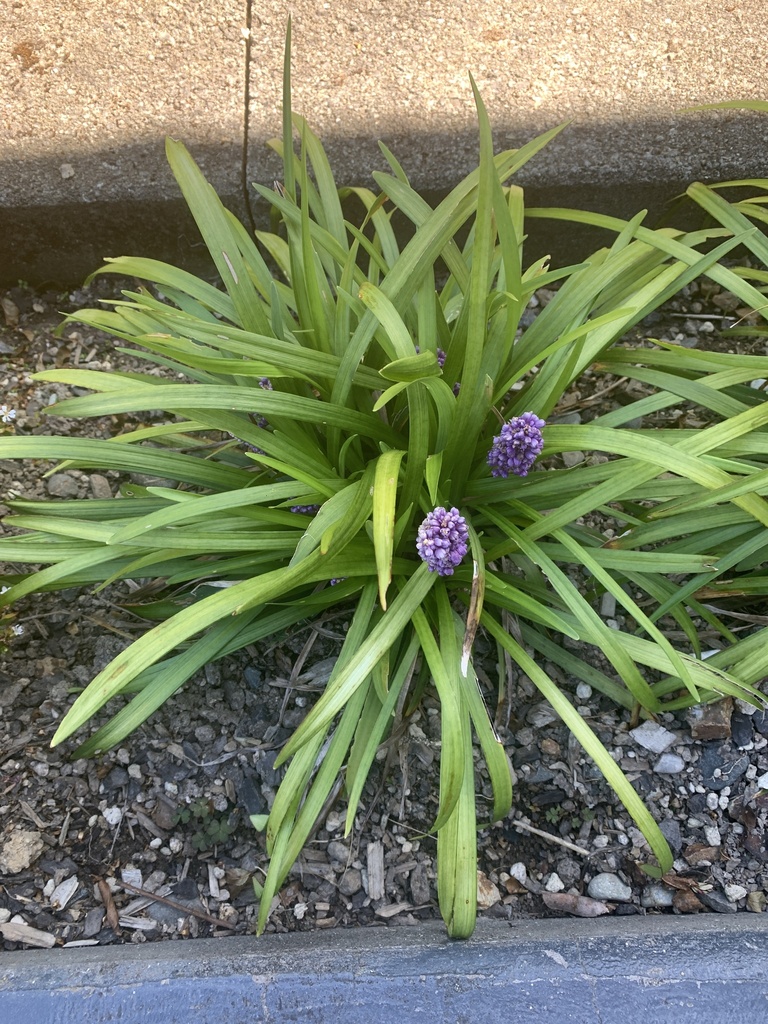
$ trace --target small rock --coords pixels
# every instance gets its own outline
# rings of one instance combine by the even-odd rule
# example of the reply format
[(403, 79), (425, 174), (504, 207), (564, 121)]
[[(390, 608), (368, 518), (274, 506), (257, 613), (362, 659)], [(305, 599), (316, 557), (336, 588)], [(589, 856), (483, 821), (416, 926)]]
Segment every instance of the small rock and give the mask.
[(106, 793), (113, 793), (117, 790), (128, 785), (129, 779), (127, 771), (123, 768), (119, 766), (115, 766), (107, 775), (102, 784), (103, 788)]
[(107, 478), (100, 474), (91, 474), (89, 477), (89, 483), (92, 495), (96, 499), (110, 499), (113, 497), (111, 486)]
[(161, 794), (159, 794), (156, 801), (156, 804), (152, 812), (152, 819), (159, 828), (165, 830), (170, 830), (178, 823), (179, 817), (179, 813), (176, 804), (171, 801)]
[(596, 900), (626, 902), (631, 900), (632, 894), (630, 887), (623, 883), (618, 876), (607, 872), (603, 872), (597, 875), (590, 881), (587, 891), (589, 897)]
[(747, 889), (741, 885), (734, 883), (724, 885), (724, 894), (731, 902), (735, 902), (746, 897), (747, 895)]
[(549, 757), (559, 758), (561, 754), (561, 749), (558, 742), (550, 738), (543, 738), (540, 744), (541, 752)]
[(730, 786), (746, 772), (750, 762), (748, 755), (744, 754), (739, 756), (737, 748), (730, 744), (720, 744), (712, 743), (705, 746), (700, 759), (699, 766), (703, 783), (708, 789), (718, 792), (726, 787)]
[(581, 865), (575, 858), (569, 857), (563, 857), (558, 859), (555, 866), (557, 874), (567, 887), (571, 886), (581, 879)]
[(640, 899), (641, 906), (647, 908), (658, 908), (669, 907), (673, 905), (674, 891), (659, 881), (652, 881), (643, 889)]
[(86, 915), (83, 927), (83, 938), (91, 938), (97, 935), (101, 929), (104, 917), (104, 910), (100, 907), (93, 907)]
[(659, 826), (660, 830), (666, 839), (673, 853), (677, 855), (682, 851), (682, 836), (679, 822), (674, 818), (668, 818), (661, 822)]
[(20, 830), (15, 832), (5, 842), (0, 850), (0, 874), (17, 874), (29, 868), (44, 851), (44, 843), (39, 833), (35, 831)]
[(104, 808), (102, 815), (107, 822), (111, 827), (115, 827), (122, 821), (123, 813), (122, 809), (118, 806)]
[(77, 480), (68, 473), (56, 473), (46, 480), (46, 488), (49, 494), (54, 497), (65, 498), (73, 498), (78, 496), (80, 488)]
[(338, 862), (345, 865), (349, 859), (349, 849), (344, 843), (337, 841), (330, 841), (327, 847), (327, 853), (329, 860)]
[(415, 906), (421, 906), (430, 902), (430, 887), (426, 865), (420, 862), (410, 873), (409, 883), (411, 898)]
[(62, 163), (59, 168), (60, 175), (63, 180), (67, 180), (75, 176), (75, 171), (71, 163)]
[(591, 698), (593, 692), (591, 686), (581, 681), (577, 686), (576, 691), (577, 698), (583, 701), (588, 700)]
[(731, 721), (733, 710), (733, 702), (729, 697), (716, 703), (692, 707), (687, 711), (687, 716), (693, 738), (707, 741), (730, 738), (731, 732)]
[(239, 680), (228, 675), (224, 677), (223, 686), (224, 695), (228, 705), (234, 711), (238, 712), (242, 711), (245, 705), (245, 691)]
[(660, 757), (653, 770), (659, 774), (665, 774), (676, 775), (681, 773), (685, 770), (686, 764), (682, 757), (676, 753), (667, 752)]
[(556, 872), (552, 872), (547, 879), (544, 887), (546, 892), (562, 892), (565, 888), (565, 884)]
[(479, 910), (487, 910), (499, 903), (501, 899), (501, 895), (499, 889), (482, 871), (477, 870), (477, 905)]
[(726, 898), (723, 894), (715, 891), (709, 892), (702, 892), (698, 894), (698, 898), (706, 907), (715, 912), (719, 913), (730, 914), (737, 913), (737, 907)]
[(719, 847), (721, 844), (721, 837), (720, 832), (717, 826), (712, 825), (710, 826), (705, 826), (704, 831), (705, 840), (711, 847)]
[(762, 735), (768, 735), (768, 710), (757, 710), (752, 717), (754, 729), (758, 731)]
[(613, 594), (607, 591), (601, 596), (600, 607), (600, 615), (604, 618), (611, 618), (615, 616), (616, 608), (616, 600)]
[(734, 711), (731, 718), (731, 732), (733, 741), (738, 748), (742, 749), (751, 745), (753, 740), (753, 727), (752, 718), (738, 711)]
[(683, 856), (690, 866), (694, 866), (712, 863), (720, 859), (720, 848), (718, 847), (701, 844), (691, 844), (684, 851)]
[(342, 816), (337, 811), (331, 811), (325, 821), (325, 828), (330, 833), (336, 832), (342, 825), (344, 820)]
[(526, 865), (522, 862), (516, 862), (509, 868), (509, 875), (513, 878), (522, 883), (526, 882), (527, 876), (527, 870)]
[(630, 731), (630, 735), (638, 745), (657, 754), (661, 754), (676, 741), (676, 735), (652, 720), (648, 720)]
[(572, 468), (582, 463), (585, 459), (585, 455), (583, 451), (567, 451), (562, 453), (563, 462), (566, 468)]
[(687, 889), (675, 891), (673, 899), (673, 907), (680, 913), (685, 914), (698, 913), (704, 911), (704, 906), (695, 893)]
[(244, 671), (244, 678), (247, 685), (250, 689), (256, 690), (260, 689), (262, 682), (262, 676), (260, 670), (254, 666), (247, 666)]
[(362, 887), (362, 878), (361, 871), (354, 868), (349, 868), (341, 877), (338, 884), (340, 892), (344, 895), (351, 896), (358, 892)]
[(547, 702), (541, 702), (530, 709), (526, 717), (527, 723), (535, 728), (542, 728), (548, 725), (557, 719), (556, 713)]

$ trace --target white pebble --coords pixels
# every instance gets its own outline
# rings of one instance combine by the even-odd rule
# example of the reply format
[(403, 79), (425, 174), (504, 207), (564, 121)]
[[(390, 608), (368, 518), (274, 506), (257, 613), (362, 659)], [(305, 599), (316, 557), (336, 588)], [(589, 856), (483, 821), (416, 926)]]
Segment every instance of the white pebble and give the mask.
[(176, 837), (172, 837), (169, 841), (168, 845), (172, 853), (177, 854), (181, 852), (183, 848), (183, 841)]
[(116, 806), (106, 808), (102, 811), (102, 815), (110, 826), (115, 827), (121, 822), (123, 816), (123, 812), (121, 808)]
[(757, 779), (757, 784), (759, 788), (764, 789), (768, 789), (768, 773), (767, 771)]
[(509, 870), (509, 876), (524, 884), (527, 878), (527, 872), (526, 865), (522, 862), (517, 862), (511, 866)]
[(717, 810), (718, 806), (718, 794), (714, 792), (708, 792), (706, 799), (706, 804), (709, 810)]
[(657, 774), (664, 774), (677, 775), (685, 770), (685, 762), (679, 755), (669, 752), (665, 752), (659, 759), (654, 769)]
[(716, 826), (707, 826), (704, 830), (704, 835), (709, 846), (716, 847), (721, 846), (721, 836), (719, 830)]
[(726, 884), (724, 887), (725, 894), (729, 901), (734, 902), (747, 896), (747, 889), (739, 884)]
[(576, 692), (577, 697), (581, 700), (587, 700), (591, 697), (593, 692), (591, 686), (584, 682), (581, 682), (577, 685)]
[(565, 884), (556, 872), (552, 872), (549, 876), (545, 884), (545, 890), (548, 892), (555, 893), (563, 891), (565, 888)]
[(648, 720), (630, 731), (630, 735), (637, 744), (657, 754), (661, 754), (676, 741), (676, 735), (657, 723)]

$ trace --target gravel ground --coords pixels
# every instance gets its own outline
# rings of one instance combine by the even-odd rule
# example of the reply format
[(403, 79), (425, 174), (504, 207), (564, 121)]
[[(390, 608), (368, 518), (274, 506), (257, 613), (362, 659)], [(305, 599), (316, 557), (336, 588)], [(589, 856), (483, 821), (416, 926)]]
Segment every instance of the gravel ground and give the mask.
[[(349, 609), (207, 667), (119, 748), (91, 761), (71, 759), (72, 745), (50, 750), (49, 739), (73, 698), (71, 689), (83, 686), (142, 630), (141, 621), (123, 606), (130, 590), (125, 584), (96, 595), (83, 591), (38, 596), (21, 603), (0, 621), (6, 648), (0, 659), (0, 927), (4, 949), (149, 941), (252, 932), (258, 908), (250, 879), (264, 877), (264, 838), (250, 827), (249, 815), (267, 813), (279, 783), (276, 754), (328, 677)], [(668, 715), (634, 729), (606, 698), (549, 666), (642, 795), (670, 841), (676, 860), (664, 882), (651, 882), (636, 866), (647, 857), (647, 845), (592, 764), (524, 676), (510, 674), (504, 700), (498, 701), (494, 652), (478, 640), (478, 670), (518, 778), (511, 817), (479, 833), (478, 889), (481, 913), (504, 919), (563, 915), (763, 912), (768, 894), (768, 852), (764, 835), (768, 804), (768, 714), (729, 701), (686, 715)], [(360, 926), (399, 927), (437, 916), (434, 837), (426, 835), (437, 805), (439, 710), (429, 699), (385, 749), (366, 787), (353, 834), (343, 837), (343, 806), (332, 806), (276, 899), (268, 928), (274, 931)], [(20, 287), (2, 297), (6, 325), (0, 329), (0, 380), (5, 428), (27, 435), (74, 431), (104, 437), (135, 422), (71, 422), (41, 414), (66, 389), (30, 380), (29, 372), (61, 364), (100, 369), (133, 365), (104, 335), (72, 325), (55, 339), (56, 310), (80, 307), (99, 292), (40, 296)], [(703, 347), (731, 344), (719, 336), (734, 297), (693, 286), (644, 324), (636, 336), (665, 337)], [(41, 466), (0, 463), (0, 496), (103, 497), (116, 493), (119, 475), (65, 470), (43, 479)], [(617, 398), (610, 380), (586, 377), (566, 399), (560, 414), (586, 421)], [(767, 621), (751, 607), (732, 618), (734, 628), (747, 631)], [(480, 818), (491, 788), (479, 763)], [(607, 619), (622, 620), (606, 596), (599, 611)]]

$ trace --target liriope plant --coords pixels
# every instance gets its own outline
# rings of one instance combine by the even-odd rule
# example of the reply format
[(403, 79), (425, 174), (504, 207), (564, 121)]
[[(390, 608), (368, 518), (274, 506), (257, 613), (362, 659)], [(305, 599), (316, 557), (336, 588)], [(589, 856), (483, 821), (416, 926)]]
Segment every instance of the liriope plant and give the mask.
[[(595, 762), (648, 841), (658, 874), (672, 864), (667, 842), (637, 794), (545, 664), (600, 690), (629, 716), (652, 716), (726, 694), (759, 702), (754, 684), (768, 669), (764, 630), (742, 641), (697, 597), (702, 588), (766, 556), (765, 443), (768, 405), (748, 380), (768, 373), (766, 358), (743, 361), (663, 344), (634, 349), (613, 343), (682, 287), (704, 273), (730, 287), (734, 274), (719, 263), (745, 232), (650, 230), (641, 221), (610, 222), (616, 241), (576, 265), (551, 269), (546, 259), (524, 264), (526, 205), (514, 173), (560, 131), (556, 128), (516, 150), (494, 154), (488, 117), (473, 82), (480, 134), (480, 164), (433, 209), (410, 185), (401, 164), (383, 147), (391, 171), (374, 175), (379, 191), (337, 188), (320, 141), (290, 105), (290, 46), (286, 50), (280, 187), (256, 187), (281, 224), (254, 237), (225, 209), (182, 144), (168, 140), (168, 160), (218, 271), (220, 287), (166, 264), (137, 257), (114, 258), (99, 270), (147, 282), (101, 310), (84, 310), (71, 318), (108, 332), (170, 375), (55, 369), (35, 377), (92, 392), (57, 404), (56, 415), (80, 418), (162, 409), (166, 421), (105, 439), (1, 436), (0, 458), (44, 460), (162, 477), (172, 486), (124, 485), (119, 500), (12, 502), (15, 535), (0, 540), (0, 557), (46, 568), (3, 576), (2, 605), (36, 592), (126, 580), (157, 580), (170, 595), (152, 610), (163, 619), (117, 656), (79, 695), (52, 738), (55, 745), (80, 735), (74, 756), (93, 755), (122, 741), (205, 664), (338, 606), (349, 609), (349, 627), (327, 687), (280, 752), (284, 776), (264, 827), (269, 865), (261, 895), (259, 930), (265, 927), (270, 905), (341, 779), (347, 834), (353, 827), (371, 766), (394, 723), (432, 693), (440, 705), (439, 802), (436, 819), (439, 906), (451, 936), (471, 935), (476, 917), (476, 822), (503, 820), (513, 803), (508, 755), (490, 720), (473, 661), (478, 633), (537, 687)], [(644, 381), (649, 395), (579, 426), (554, 423), (563, 394), (588, 369)], [(705, 409), (709, 425), (701, 430), (634, 428), (628, 424), (683, 400)], [(624, 630), (611, 629), (594, 609), (604, 591), (627, 613)], [(475, 744), (493, 786), (492, 803), (476, 808)], [(696, 622), (704, 621), (722, 636), (722, 651), (703, 661)], [(535, 291), (555, 287), (554, 297), (525, 331), (520, 320)], [(413, 237), (402, 247), (390, 223), (396, 209), (413, 222)], [(566, 469), (557, 456), (571, 450), (605, 455)], [(113, 716), (88, 736), (82, 732), (105, 705)], [(673, 619), (685, 642), (671, 643), (661, 617)], [(341, 201), (354, 192), (361, 215), (348, 219)]]

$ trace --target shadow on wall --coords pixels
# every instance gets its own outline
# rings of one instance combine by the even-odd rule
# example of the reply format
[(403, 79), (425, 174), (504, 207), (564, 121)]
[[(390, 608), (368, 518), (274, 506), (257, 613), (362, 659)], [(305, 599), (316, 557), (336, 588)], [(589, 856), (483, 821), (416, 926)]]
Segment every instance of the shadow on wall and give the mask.
[[(138, 255), (164, 260), (201, 274), (210, 269), (204, 247), (182, 200), (165, 161), (162, 140), (145, 140), (119, 150), (68, 158), (74, 173), (62, 179), (62, 158), (0, 164), (3, 204), (0, 208), (0, 287), (14, 286), (21, 280), (35, 286), (70, 287), (78, 285), (109, 256)], [(714, 181), (768, 175), (767, 117), (730, 111), (664, 120), (571, 125), (514, 178), (525, 187), (527, 206), (564, 206), (590, 209), (625, 218), (648, 208), (647, 225), (669, 223), (681, 227), (700, 227), (702, 213), (685, 204), (673, 206), (675, 199), (692, 180)], [(433, 205), (477, 163), (477, 136), (475, 130), (449, 135), (386, 137), (385, 141), (404, 166), (412, 182)], [(611, 241), (611, 233), (554, 222), (531, 221), (526, 262), (549, 253), (557, 266), (566, 264)], [(337, 136), (323, 141), (339, 183), (375, 186), (370, 172), (389, 169), (374, 139)], [(240, 154), (235, 143), (201, 147), (189, 139), (188, 146), (213, 185), (239, 217), (244, 214), (239, 182)], [(276, 156), (259, 141), (251, 146), (248, 180), (270, 184), (280, 168)], [(494, 133), (497, 149), (519, 147), (536, 133), (505, 128)], [(254, 210), (258, 226), (268, 227), (266, 205), (253, 191)], [(55, 201), (30, 206), (29, 196)], [(402, 239), (407, 237), (409, 224), (398, 225)]]

